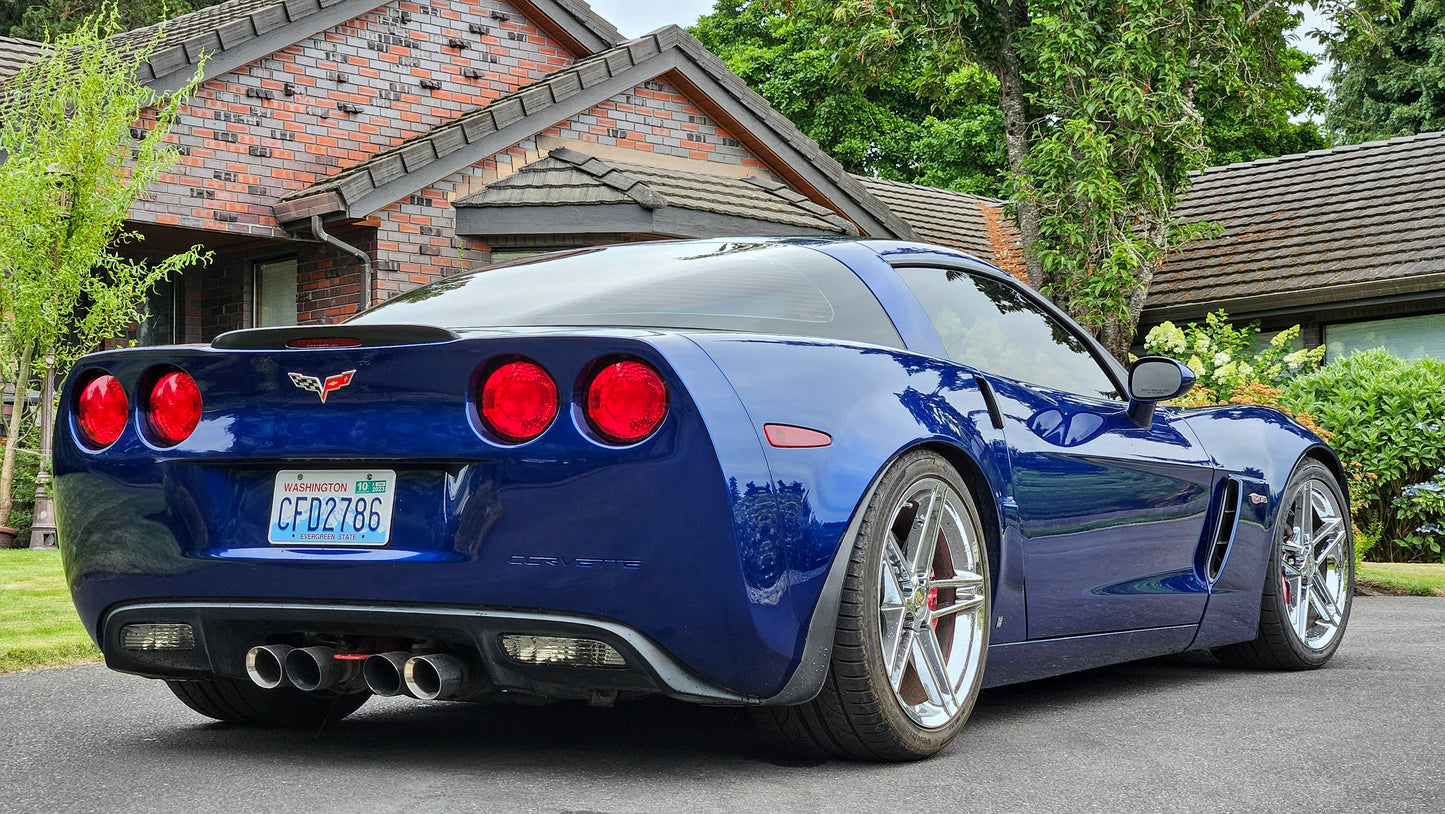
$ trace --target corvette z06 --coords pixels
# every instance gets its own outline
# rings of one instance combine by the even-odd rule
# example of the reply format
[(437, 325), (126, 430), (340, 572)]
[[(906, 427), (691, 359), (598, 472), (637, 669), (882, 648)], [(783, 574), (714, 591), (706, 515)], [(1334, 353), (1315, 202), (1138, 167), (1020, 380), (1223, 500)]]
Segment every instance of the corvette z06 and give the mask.
[(798, 747), (859, 759), (904, 760), (935, 754), (961, 730), (982, 688), (1179, 651), (1207, 649), (1229, 664), (1292, 670), (1321, 667), (1338, 648), (1350, 612), (1354, 556), (1341, 464), (1325, 443), (1278, 411), (1249, 405), (1184, 410), (1162, 404), (1188, 391), (1194, 375), (1176, 360), (1147, 356), (1126, 370), (1066, 316), (1006, 273), (956, 251), (905, 242), (718, 239), (602, 247), (541, 255), (431, 283), (336, 325), (242, 329), (198, 345), (117, 350), (82, 358), (63, 387), (54, 448), (54, 495), (68, 579), (79, 614), (113, 669), (164, 680), (184, 704), (210, 717), (250, 725), (311, 725), (355, 711), (372, 695), (481, 701), (582, 699), (598, 705), (655, 693), (704, 704), (756, 707), (756, 717)]

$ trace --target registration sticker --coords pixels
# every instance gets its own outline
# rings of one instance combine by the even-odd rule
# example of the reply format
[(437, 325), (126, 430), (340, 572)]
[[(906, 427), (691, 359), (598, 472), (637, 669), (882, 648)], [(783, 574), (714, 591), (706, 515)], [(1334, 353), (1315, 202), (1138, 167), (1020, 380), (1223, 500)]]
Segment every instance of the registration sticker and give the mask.
[(271, 544), (310, 545), (382, 546), (389, 541), (396, 477), (393, 470), (282, 470), (275, 475), (268, 536)]

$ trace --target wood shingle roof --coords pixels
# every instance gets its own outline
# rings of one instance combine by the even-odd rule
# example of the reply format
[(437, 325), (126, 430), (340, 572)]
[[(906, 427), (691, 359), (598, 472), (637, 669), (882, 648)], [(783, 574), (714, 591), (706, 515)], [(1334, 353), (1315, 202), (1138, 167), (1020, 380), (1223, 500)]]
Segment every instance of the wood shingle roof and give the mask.
[(1239, 314), (1441, 287), (1445, 282), (1445, 131), (1205, 169), (1179, 205), (1178, 214), (1187, 222), (1214, 221), (1225, 227), (1224, 235), (1184, 250), (1168, 260), (1152, 285), (1144, 319), (1154, 321), (1195, 314), (1205, 305)]
[(650, 210), (672, 207), (791, 227), (811, 233), (856, 234), (856, 228), (848, 221), (781, 184), (753, 177), (734, 179), (677, 170), (604, 161), (575, 150), (562, 148), (475, 193), (455, 201), (456, 208), (615, 205), (634, 205)]
[(47, 50), (47, 46), (41, 43), (23, 39), (0, 36), (0, 83), (12, 77), (27, 63), (34, 59)]

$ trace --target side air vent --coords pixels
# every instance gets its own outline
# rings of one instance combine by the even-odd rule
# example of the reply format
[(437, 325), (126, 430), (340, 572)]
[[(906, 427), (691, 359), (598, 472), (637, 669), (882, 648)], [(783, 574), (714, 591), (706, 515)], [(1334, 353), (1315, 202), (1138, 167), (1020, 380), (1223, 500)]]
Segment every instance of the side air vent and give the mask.
[(309, 349), (351, 347), (376, 347), (435, 343), (456, 340), (458, 335), (444, 328), (422, 325), (343, 325), (289, 326), (241, 330), (222, 333), (211, 342), (213, 348), (230, 350)]
[(1232, 478), (1225, 481), (1221, 512), (1208, 555), (1207, 570), (1208, 581), (1212, 583), (1218, 576), (1227, 554), (1230, 544), (1234, 537), (1239, 514), (1239, 503), (1241, 491), (1239, 481)]

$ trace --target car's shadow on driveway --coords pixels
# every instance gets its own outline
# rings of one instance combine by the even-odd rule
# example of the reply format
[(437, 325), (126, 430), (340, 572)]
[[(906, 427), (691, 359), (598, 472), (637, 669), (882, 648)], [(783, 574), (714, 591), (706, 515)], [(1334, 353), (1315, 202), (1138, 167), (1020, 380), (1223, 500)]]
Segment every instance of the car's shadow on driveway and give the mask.
[[(665, 772), (685, 757), (765, 762), (777, 766), (813, 766), (826, 761), (792, 754), (770, 740), (743, 709), (703, 707), (664, 699), (646, 699), (599, 710), (577, 702), (540, 706), (512, 706), (374, 699), (353, 716), (317, 730), (258, 730), (221, 724), (205, 724), (173, 729), (148, 746), (162, 751), (213, 752), (219, 756), (261, 752), (285, 756), (286, 760), (325, 766), (340, 760), (350, 765), (381, 763), (393, 768), (478, 770), (489, 765), (565, 767), (568, 773), (622, 775)], [(1075, 707), (1094, 704), (1116, 704), (1126, 696), (1133, 705), (1152, 693), (1168, 694), (1188, 685), (1216, 681), (1231, 672), (1205, 654), (1191, 654), (1149, 660), (983, 691), (965, 732), (971, 739), (1028, 720), (1068, 716)]]

